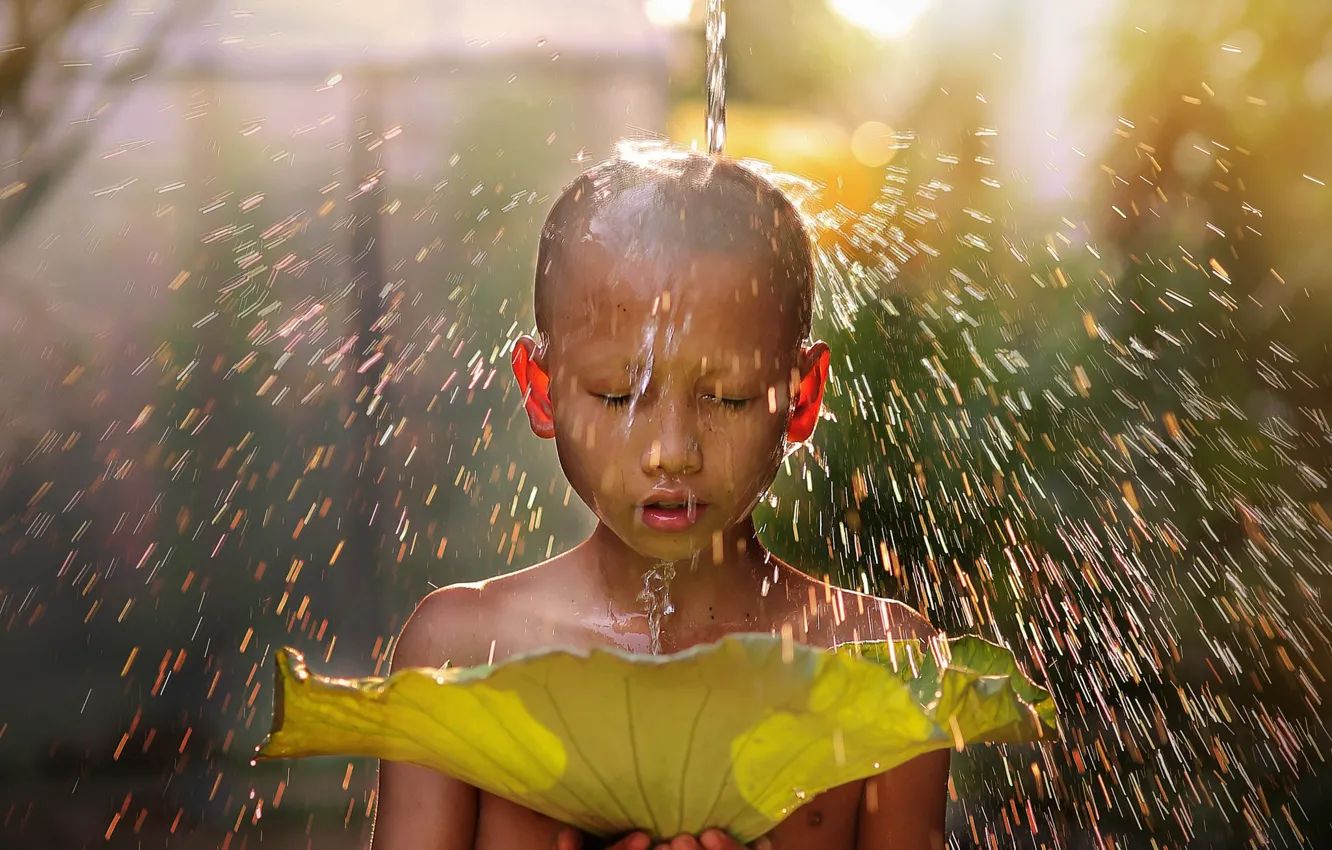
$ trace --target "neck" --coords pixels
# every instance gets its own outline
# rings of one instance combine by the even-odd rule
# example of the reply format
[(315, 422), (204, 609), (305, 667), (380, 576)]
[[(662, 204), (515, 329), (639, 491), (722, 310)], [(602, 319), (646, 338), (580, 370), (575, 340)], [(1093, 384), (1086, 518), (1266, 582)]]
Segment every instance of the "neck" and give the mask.
[(583, 546), (587, 555), (598, 567), (603, 590), (614, 605), (622, 610), (645, 610), (645, 603), (641, 597), (646, 586), (658, 586), (667, 575), (671, 601), (676, 611), (686, 615), (711, 611), (721, 613), (736, 600), (750, 600), (762, 585), (763, 577), (772, 577), (774, 562), (757, 538), (752, 519), (747, 518), (724, 535), (720, 547), (710, 546), (691, 558), (667, 562), (646, 557), (630, 548), (603, 524), (599, 524)]

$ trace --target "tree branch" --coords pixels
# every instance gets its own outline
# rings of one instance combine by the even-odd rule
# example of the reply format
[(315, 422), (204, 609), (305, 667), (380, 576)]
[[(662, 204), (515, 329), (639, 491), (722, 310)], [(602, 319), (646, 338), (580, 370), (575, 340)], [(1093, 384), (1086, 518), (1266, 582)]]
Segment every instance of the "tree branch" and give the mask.
[[(26, 163), (19, 180), (0, 187), (0, 252), (8, 245), (59, 187), (86, 153), (96, 135), (97, 125), (90, 121), (52, 144), (49, 150), (23, 150), (29, 144), (38, 144), (45, 134), (44, 127), (21, 127), (22, 141), (18, 156)], [(91, 4), (86, 0), (71, 0), (61, 19), (46, 32), (39, 35), (32, 32), (33, 0), (12, 0), (17, 31), (27, 42), (20, 41), (18, 48), (0, 57), (0, 121), (25, 122), (24, 94), (36, 79), (40, 55), (46, 48), (58, 46), (82, 15), (105, 14), (104, 6)], [(94, 85), (99, 97), (140, 80), (159, 64), (163, 46), (170, 34), (201, 7), (201, 0), (173, 0), (161, 22), (155, 26), (129, 61), (117, 64)], [(43, 124), (59, 119), (48, 112)], [(65, 97), (54, 97), (52, 103), (67, 102)], [(79, 83), (75, 76), (66, 84), (71, 87)]]

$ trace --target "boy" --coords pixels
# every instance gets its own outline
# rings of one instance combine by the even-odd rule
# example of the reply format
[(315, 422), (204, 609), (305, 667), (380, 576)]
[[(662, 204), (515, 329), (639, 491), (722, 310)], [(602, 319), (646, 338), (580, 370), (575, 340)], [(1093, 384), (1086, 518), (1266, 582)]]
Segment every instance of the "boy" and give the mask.
[[(905, 605), (828, 587), (772, 556), (758, 541), (751, 513), (773, 478), (787, 446), (810, 438), (819, 414), (830, 354), (825, 343), (808, 343), (814, 275), (810, 243), (797, 212), (781, 193), (732, 162), (699, 154), (671, 151), (621, 156), (586, 173), (559, 197), (542, 232), (534, 292), (538, 340), (525, 336), (514, 345), (513, 364), (533, 432), (554, 441), (568, 482), (599, 519), (587, 541), (548, 562), (486, 582), (446, 587), (426, 596), (402, 631), (392, 667), (475, 666), (541, 647), (611, 645), (636, 652), (675, 652), (734, 632), (792, 632), (796, 640), (820, 647), (866, 639), (929, 637), (934, 630)], [(595, 842), (554, 821), (420, 766), (383, 762), (374, 850), (572, 850)], [(792, 850), (942, 849), (949, 753), (930, 753), (865, 782), (838, 787), (810, 801), (755, 845)], [(740, 850), (728, 836), (713, 830), (669, 842), (672, 850)], [(636, 833), (615, 843), (616, 850), (649, 850), (649, 837)]]

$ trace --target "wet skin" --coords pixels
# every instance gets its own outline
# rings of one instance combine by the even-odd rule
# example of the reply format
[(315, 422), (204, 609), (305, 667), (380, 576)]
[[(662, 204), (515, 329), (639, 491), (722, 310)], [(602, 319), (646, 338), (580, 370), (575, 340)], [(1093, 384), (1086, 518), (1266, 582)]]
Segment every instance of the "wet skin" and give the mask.
[[(930, 636), (934, 630), (907, 606), (837, 589), (774, 558), (758, 541), (750, 514), (772, 479), (788, 445), (808, 439), (817, 420), (829, 355), (822, 343), (803, 345), (798, 298), (774, 240), (739, 228), (727, 251), (699, 250), (698, 243), (671, 233), (674, 212), (667, 192), (665, 225), (641, 226), (659, 207), (617, 209), (609, 222), (576, 210), (560, 223), (564, 245), (537, 300), (544, 340), (522, 338), (515, 346), (514, 367), (534, 433), (554, 440), (568, 482), (599, 519), (592, 536), (572, 550), (544, 564), (482, 583), (447, 587), (425, 598), (399, 637), (393, 667), (482, 664), (541, 647), (612, 646), (635, 652), (675, 652), (734, 632), (789, 632), (797, 641), (823, 647), (856, 640)], [(589, 847), (599, 845), (556, 822), (424, 768), (384, 762), (381, 768), (374, 850)], [(852, 783), (815, 797), (766, 837), (777, 848), (942, 848), (947, 752), (924, 756), (865, 782)], [(672, 610), (650, 635), (643, 581), (670, 563)], [(735, 202), (758, 204), (758, 210), (730, 210), (724, 221), (771, 220), (764, 198), (742, 191)], [(737, 847), (723, 836), (681, 837), (673, 850)], [(616, 850), (645, 850), (645, 836), (630, 836)]]

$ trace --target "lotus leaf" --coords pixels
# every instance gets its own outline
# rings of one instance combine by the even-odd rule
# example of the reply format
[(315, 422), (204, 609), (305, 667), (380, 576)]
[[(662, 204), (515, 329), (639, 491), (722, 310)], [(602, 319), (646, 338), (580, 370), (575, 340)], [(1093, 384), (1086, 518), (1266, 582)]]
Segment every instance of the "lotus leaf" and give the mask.
[(431, 767), (592, 834), (612, 837), (638, 828), (662, 838), (718, 826), (745, 843), (769, 831), (805, 800), (833, 787), (882, 772), (925, 752), (976, 742), (1020, 742), (1049, 737), (1057, 727), (1051, 695), (1024, 676), (1007, 649), (970, 636), (949, 641), (860, 643), (829, 651), (796, 645), (771, 635), (734, 635), (667, 656), (637, 655), (610, 649), (537, 651), (486, 667), (400, 670), (387, 678), (338, 680), (312, 675), (295, 650), (278, 651), (273, 729), (259, 750), (260, 759), (330, 755), (369, 756)]

